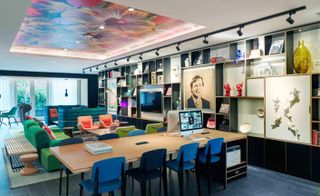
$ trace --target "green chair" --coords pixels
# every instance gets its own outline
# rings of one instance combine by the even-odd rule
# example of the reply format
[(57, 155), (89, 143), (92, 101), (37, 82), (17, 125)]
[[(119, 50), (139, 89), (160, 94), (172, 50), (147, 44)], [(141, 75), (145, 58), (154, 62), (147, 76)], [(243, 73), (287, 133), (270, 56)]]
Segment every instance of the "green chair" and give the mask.
[(120, 137), (125, 137), (129, 135), (127, 134), (131, 131), (136, 130), (135, 126), (126, 126), (122, 127), (118, 127), (115, 131)]
[(163, 123), (153, 123), (151, 124), (147, 124), (146, 129), (146, 133), (148, 134), (155, 133), (159, 132), (157, 130), (160, 128), (164, 127)]
[(8, 112), (2, 113), (0, 116), (0, 121), (1, 121), (0, 125), (3, 124), (3, 120), (4, 118), (8, 118), (8, 121), (10, 128), (11, 126), (10, 118), (13, 118), (14, 119), (16, 124), (18, 125), (18, 123), (15, 116), (16, 116), (16, 113), (18, 108), (19, 107), (15, 106)]

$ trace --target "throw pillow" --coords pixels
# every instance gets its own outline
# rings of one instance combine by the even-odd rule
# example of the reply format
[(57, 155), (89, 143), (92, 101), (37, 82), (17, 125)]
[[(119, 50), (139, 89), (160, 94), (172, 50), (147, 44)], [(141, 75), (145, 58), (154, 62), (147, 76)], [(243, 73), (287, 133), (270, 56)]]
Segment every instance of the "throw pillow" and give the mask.
[(81, 121), (82, 126), (84, 129), (89, 128), (91, 128), (91, 124), (92, 126), (91, 121)]
[(50, 118), (57, 118), (58, 116), (57, 109), (56, 108), (52, 108), (49, 110), (49, 114)]
[(44, 124), (43, 129), (47, 131), (47, 132), (53, 140), (56, 140), (56, 137), (52, 130), (46, 125), (45, 126)]
[(110, 126), (112, 122), (111, 123), (111, 119), (102, 119), (103, 122), (105, 126)]

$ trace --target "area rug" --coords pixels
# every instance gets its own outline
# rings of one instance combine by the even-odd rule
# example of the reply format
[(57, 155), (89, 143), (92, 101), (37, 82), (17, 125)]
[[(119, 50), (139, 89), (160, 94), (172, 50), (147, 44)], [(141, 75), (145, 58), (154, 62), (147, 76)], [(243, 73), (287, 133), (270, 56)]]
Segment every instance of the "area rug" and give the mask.
[(40, 164), (36, 164), (39, 170), (36, 174), (29, 176), (20, 176), (19, 171), (20, 170), (17, 170), (13, 171), (10, 164), (9, 160), (4, 151), (4, 149), (2, 149), (2, 152), (5, 164), (7, 169), (8, 175), (10, 182), (10, 188), (15, 188), (23, 186), (52, 180), (60, 178), (59, 177), (59, 171), (51, 172), (47, 172)]

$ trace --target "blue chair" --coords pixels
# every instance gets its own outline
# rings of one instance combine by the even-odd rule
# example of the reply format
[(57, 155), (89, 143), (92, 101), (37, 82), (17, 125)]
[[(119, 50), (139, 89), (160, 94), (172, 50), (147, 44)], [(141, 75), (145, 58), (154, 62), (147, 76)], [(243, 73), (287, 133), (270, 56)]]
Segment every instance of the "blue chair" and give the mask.
[(163, 132), (167, 132), (167, 127), (163, 126), (165, 127), (161, 127), (157, 129), (157, 131), (158, 133)]
[[(193, 169), (195, 169), (195, 164), (191, 161), (195, 161), (197, 157), (197, 153), (199, 148), (199, 143), (189, 143), (191, 144), (186, 144), (180, 147), (177, 157), (177, 159), (168, 161), (167, 163), (167, 167), (172, 170), (178, 172), (179, 188), (179, 190), (180, 196), (184, 195), (183, 194), (183, 175), (184, 171), (188, 172)], [(197, 179), (197, 183), (199, 195), (200, 195), (200, 188), (198, 172), (196, 172)], [(187, 179), (188, 181), (188, 177), (187, 175)]]
[(86, 180), (82, 180), (79, 185), (80, 187), (80, 195), (82, 195), (83, 189), (87, 190), (87, 191), (96, 196), (100, 195), (108, 192), (114, 195), (114, 191), (121, 189), (122, 196), (126, 195), (126, 186), (125, 167), (126, 163), (125, 162), (125, 157), (117, 157), (113, 158), (107, 159), (95, 162), (92, 168), (92, 173), (91, 178)]
[(221, 158), (217, 155), (220, 154), (222, 150), (222, 146), (224, 141), (224, 138), (216, 138), (208, 141), (205, 149), (204, 152), (199, 153), (199, 163), (204, 164), (205, 164), (205, 168), (208, 186), (208, 190), (210, 196), (211, 193), (211, 178), (212, 164), (217, 163)]
[(115, 133), (109, 133), (111, 134), (106, 134), (98, 136), (98, 140), (106, 140), (119, 138), (119, 135)]
[[(63, 165), (61, 165), (60, 170), (59, 188), (59, 195), (61, 195), (62, 178), (62, 174), (64, 170), (65, 171), (67, 180), (66, 189), (66, 195), (68, 195), (69, 189), (69, 175), (73, 173), (68, 169), (68, 168)], [(59, 142), (59, 146), (69, 145), (74, 144), (83, 143), (83, 139), (81, 138), (69, 138), (67, 139), (62, 140)]]
[(144, 135), (145, 133), (145, 131), (143, 130), (133, 130), (134, 131), (130, 131), (128, 134), (128, 136), (133, 136)]
[(163, 181), (164, 194), (167, 196), (168, 194), (167, 182), (166, 165), (166, 156), (167, 150), (165, 149), (158, 149), (156, 150), (150, 151), (143, 153), (143, 154), (140, 161), (140, 167), (128, 171), (127, 174), (132, 177), (140, 183), (141, 190), (141, 194), (142, 196), (146, 196), (146, 183), (148, 180), (149, 184), (149, 192), (151, 196), (151, 180), (155, 179), (160, 178), (160, 184), (159, 188), (161, 194), (161, 177)]

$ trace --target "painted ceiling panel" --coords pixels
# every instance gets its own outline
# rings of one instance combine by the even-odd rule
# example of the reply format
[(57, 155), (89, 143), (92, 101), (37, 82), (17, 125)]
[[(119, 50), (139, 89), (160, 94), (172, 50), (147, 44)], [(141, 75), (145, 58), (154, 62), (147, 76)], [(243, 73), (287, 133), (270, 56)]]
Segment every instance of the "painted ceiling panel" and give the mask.
[(140, 10), (129, 11), (127, 6), (121, 5), (100, 0), (33, 0), (31, 5), (16, 37), (10, 51), (21, 53), (58, 56), (76, 58), (84, 58), (100, 60), (120, 55), (130, 51), (138, 49), (202, 29), (204, 26), (184, 22), (180, 20), (174, 19)]

